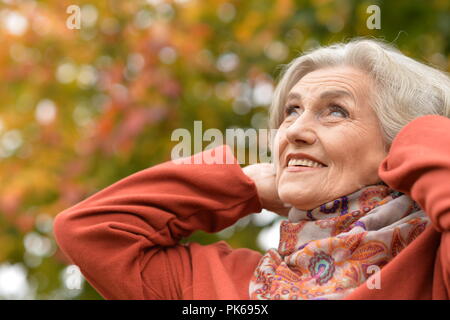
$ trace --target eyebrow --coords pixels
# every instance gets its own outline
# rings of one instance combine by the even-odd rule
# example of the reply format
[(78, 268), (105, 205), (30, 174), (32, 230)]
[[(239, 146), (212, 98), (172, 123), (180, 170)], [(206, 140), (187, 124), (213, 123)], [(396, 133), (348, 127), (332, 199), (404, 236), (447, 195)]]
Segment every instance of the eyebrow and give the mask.
[[(332, 91), (327, 91), (323, 92), (320, 96), (321, 99), (326, 98), (331, 98), (335, 97), (346, 96), (351, 98), (354, 100), (355, 100), (353, 96), (350, 92), (343, 90), (330, 90)], [(295, 100), (302, 101), (302, 97), (300, 94), (293, 92), (295, 93), (289, 93), (287, 97), (287, 100)]]

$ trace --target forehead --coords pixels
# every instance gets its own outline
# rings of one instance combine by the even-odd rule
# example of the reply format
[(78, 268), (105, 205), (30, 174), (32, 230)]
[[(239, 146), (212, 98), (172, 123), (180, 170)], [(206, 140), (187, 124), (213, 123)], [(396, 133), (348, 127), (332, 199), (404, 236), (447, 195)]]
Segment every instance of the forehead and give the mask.
[(302, 95), (315, 95), (330, 89), (346, 91), (357, 99), (357, 97), (362, 95), (362, 94), (370, 92), (373, 85), (370, 77), (363, 71), (352, 67), (341, 66), (339, 67), (334, 67), (319, 69), (308, 73), (299, 80), (290, 91), (290, 93), (302, 93)]

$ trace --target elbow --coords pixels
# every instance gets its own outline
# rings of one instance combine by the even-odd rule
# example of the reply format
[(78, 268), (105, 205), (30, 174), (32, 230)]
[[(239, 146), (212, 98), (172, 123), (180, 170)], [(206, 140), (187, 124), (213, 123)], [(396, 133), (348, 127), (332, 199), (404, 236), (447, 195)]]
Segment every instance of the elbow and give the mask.
[(76, 242), (75, 237), (76, 229), (76, 225), (73, 221), (73, 218), (69, 212), (62, 212), (56, 216), (53, 223), (53, 232), (55, 240), (59, 247), (63, 252), (63, 253), (69, 257), (71, 256), (70, 252), (71, 252)]

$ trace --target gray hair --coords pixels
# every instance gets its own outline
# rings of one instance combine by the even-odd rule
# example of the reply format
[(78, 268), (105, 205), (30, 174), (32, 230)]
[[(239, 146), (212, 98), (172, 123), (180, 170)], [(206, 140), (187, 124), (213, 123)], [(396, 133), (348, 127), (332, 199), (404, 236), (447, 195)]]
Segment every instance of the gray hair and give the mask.
[(450, 78), (448, 74), (432, 67), (416, 61), (406, 56), (393, 46), (379, 40), (355, 38), (347, 43), (339, 43), (313, 49), (298, 57), (283, 67), (280, 80), (275, 90), (269, 114), (269, 128), (274, 129), (279, 127), (284, 118), (283, 111), (287, 95), (292, 88), (305, 74), (321, 68), (344, 65), (355, 67), (368, 73), (375, 81), (376, 87), (372, 94), (372, 106), (378, 118), (385, 143), (390, 146), (394, 138), (405, 125), (416, 118), (425, 115), (441, 115), (450, 118)]

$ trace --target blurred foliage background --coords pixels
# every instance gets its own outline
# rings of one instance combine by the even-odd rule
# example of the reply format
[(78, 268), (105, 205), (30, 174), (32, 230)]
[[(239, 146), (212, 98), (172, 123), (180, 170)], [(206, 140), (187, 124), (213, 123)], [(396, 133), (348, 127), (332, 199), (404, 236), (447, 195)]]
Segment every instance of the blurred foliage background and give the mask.
[[(203, 120), (203, 128), (266, 128), (266, 113), (281, 65), (287, 63), (305, 50), (358, 36), (378, 37), (394, 43), (406, 54), (446, 71), (450, 71), (450, 4), (449, 0), (367, 1), (339, 0), (255, 0), (231, 1), (219, 0), (75, 1), (0, 0), (0, 299), (102, 299), (80, 275), (79, 270), (70, 264), (58, 249), (52, 236), (52, 220), (55, 215), (108, 185), (137, 171), (170, 159), (171, 149), (177, 142), (171, 142), (171, 132), (177, 128), (193, 129), (193, 120)], [(241, 219), (236, 225), (216, 234), (196, 233), (188, 240), (208, 243), (224, 239), (234, 247), (247, 247), (262, 251), (277, 245), (278, 217), (270, 212)], [(366, 22), (370, 15), (366, 8), (374, 4), (381, 8), (381, 29), (368, 30)], [(81, 29), (69, 29), (66, 24), (70, 4), (81, 8)]]

